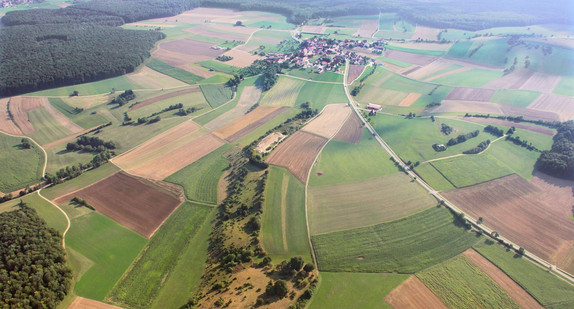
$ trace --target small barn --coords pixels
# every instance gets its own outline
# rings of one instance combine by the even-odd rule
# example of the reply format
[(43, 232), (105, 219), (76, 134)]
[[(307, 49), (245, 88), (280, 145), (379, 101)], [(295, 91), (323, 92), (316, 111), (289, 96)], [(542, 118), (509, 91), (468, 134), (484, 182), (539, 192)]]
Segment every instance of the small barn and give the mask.
[(379, 111), (383, 108), (382, 107), (381, 105), (369, 103), (370, 104), (367, 104), (366, 108), (374, 111)]

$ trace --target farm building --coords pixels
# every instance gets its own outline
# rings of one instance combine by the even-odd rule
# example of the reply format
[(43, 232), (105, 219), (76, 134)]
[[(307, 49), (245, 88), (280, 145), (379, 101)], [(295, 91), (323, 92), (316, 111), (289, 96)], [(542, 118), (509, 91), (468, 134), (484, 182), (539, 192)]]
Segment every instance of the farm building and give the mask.
[(382, 106), (381, 105), (369, 103), (370, 104), (367, 104), (366, 108), (374, 111), (378, 111), (382, 109)]

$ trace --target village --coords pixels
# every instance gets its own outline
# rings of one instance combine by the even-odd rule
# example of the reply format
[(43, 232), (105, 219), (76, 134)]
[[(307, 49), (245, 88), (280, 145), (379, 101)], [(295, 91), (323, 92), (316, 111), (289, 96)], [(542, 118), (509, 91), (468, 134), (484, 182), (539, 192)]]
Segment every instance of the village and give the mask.
[(35, 1), (33, 0), (1, 0), (0, 7), (1, 8), (10, 8), (20, 4), (27, 3), (32, 3)]

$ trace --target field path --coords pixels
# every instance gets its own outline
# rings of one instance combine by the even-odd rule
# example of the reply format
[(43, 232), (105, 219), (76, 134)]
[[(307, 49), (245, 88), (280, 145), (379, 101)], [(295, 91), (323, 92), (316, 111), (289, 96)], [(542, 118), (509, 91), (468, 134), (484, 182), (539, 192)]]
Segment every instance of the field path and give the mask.
[(282, 234), (283, 248), (287, 253), (288, 251), (286, 224), (286, 203), (287, 193), (289, 185), (289, 178), (287, 174), (283, 174), (282, 181), (282, 193), (281, 202), (282, 230)]
[(506, 137), (508, 135), (504, 135), (494, 140), (489, 144), (487, 148), (480, 152), (475, 154), (458, 154), (440, 158), (428, 160), (420, 163), (423, 164), (436, 161), (443, 160), (451, 158), (463, 156), (468, 155), (478, 155), (483, 153), (487, 151), (493, 143), (498, 141), (501, 139)]
[(59, 210), (65, 217), (67, 221), (67, 226), (65, 230), (62, 235), (62, 246), (64, 249), (66, 248), (65, 243), (65, 239), (66, 233), (67, 233), (71, 226), (71, 222), (66, 212), (64, 211), (57, 205), (50, 200), (44, 197), (41, 193), (42, 188), (39, 190), (38, 191), (38, 195), (45, 200), (51, 204)]

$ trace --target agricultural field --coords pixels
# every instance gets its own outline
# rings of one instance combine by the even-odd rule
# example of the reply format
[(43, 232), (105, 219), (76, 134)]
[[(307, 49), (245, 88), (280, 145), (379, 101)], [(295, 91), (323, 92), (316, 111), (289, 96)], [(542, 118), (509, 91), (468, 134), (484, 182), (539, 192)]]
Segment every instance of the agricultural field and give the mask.
[(285, 77), (279, 77), (276, 85), (263, 96), (260, 103), (261, 105), (282, 106), (293, 106), (296, 104), (299, 93), (306, 84), (303, 80), (296, 79)]
[[(241, 90), (239, 99), (234, 107), (229, 104), (232, 108), (217, 116), (208, 122), (204, 124), (204, 127), (209, 130), (213, 130), (214, 131), (232, 122), (237, 120), (247, 113), (259, 100), (262, 92), (261, 89), (255, 86), (246, 86)], [(198, 124), (202, 122), (198, 120)]]
[(42, 190), (42, 195), (51, 200), (54, 200), (60, 197), (81, 189), (99, 181), (110, 176), (121, 170), (117, 166), (111, 163), (107, 163), (99, 167), (100, 168), (90, 170), (85, 172), (81, 175), (75, 178), (60, 184), (56, 186), (49, 187)]
[(336, 141), (339, 141), (349, 143), (359, 144), (363, 133), (364, 124), (353, 111), (339, 130), (339, 132), (332, 138)]
[(508, 104), (513, 106), (522, 107), (527, 107), (539, 97), (541, 93), (531, 91), (509, 90), (497, 90), (490, 99), (490, 102), (498, 103), (503, 104)]
[(299, 106), (301, 103), (308, 102), (310, 103), (311, 108), (321, 111), (323, 107), (329, 104), (347, 104), (348, 100), (346, 97), (343, 86), (340, 84), (333, 84), (310, 82), (306, 82), (297, 95), (295, 102), (295, 106)]
[(136, 121), (139, 118), (143, 118), (150, 117), (152, 114), (159, 113), (160, 117), (164, 118), (181, 116), (178, 109), (166, 111), (169, 107), (180, 103), (184, 106), (181, 109), (185, 110), (191, 108), (195, 108), (195, 112), (188, 114), (191, 116), (196, 116), (201, 113), (207, 112), (211, 109), (204, 97), (199, 88), (188, 88), (190, 89), (181, 90), (147, 99), (131, 107), (127, 112), (130, 118)]
[(385, 301), (390, 304), (394, 308), (438, 308), (445, 309), (447, 308), (435, 294), (431, 291), (415, 276), (411, 276), (388, 294), (385, 298)]
[(66, 103), (63, 99), (59, 98), (48, 98), (51, 105), (76, 124), (84, 129), (88, 129), (96, 127), (103, 124), (107, 123), (108, 121), (105, 117), (99, 114), (94, 114), (90, 113), (94, 110), (85, 110), (81, 111), (70, 105)]
[(275, 167), (271, 167), (268, 177), (265, 195), (265, 204), (262, 219), (262, 239), (264, 248), (270, 255), (272, 259), (276, 261), (287, 260), (294, 256), (301, 256), (306, 260), (311, 260), (309, 243), (307, 234), (305, 214), (305, 189), (302, 183), (297, 180), (293, 175), (283, 168)]
[(204, 78), (201, 76), (199, 76), (188, 71), (171, 65), (156, 58), (151, 58), (146, 65), (151, 69), (164, 74), (175, 79), (187, 84), (196, 84)]
[(287, 72), (287, 74), (293, 76), (310, 80), (319, 81), (338, 83), (343, 83), (343, 75), (339, 73), (329, 72), (324, 72), (320, 74), (316, 73), (311, 69), (297, 69), (295, 70), (291, 70)]
[(445, 208), (434, 207), (417, 214), (391, 222), (354, 229), (312, 236), (313, 245), (316, 251), (319, 269), (325, 271), (389, 272), (412, 273), (416, 272), (454, 257), (473, 245), (478, 241), (476, 234), (468, 231), (458, 225), (453, 215)]
[(240, 118), (224, 126), (213, 132), (213, 135), (230, 142), (236, 141), (269, 121), (287, 110), (287, 107), (273, 106), (258, 106), (252, 111), (246, 114)]
[(318, 116), (303, 128), (303, 132), (304, 131), (324, 137), (329, 139), (337, 133), (339, 129), (343, 124), (352, 112), (351, 107), (347, 104), (330, 104), (325, 107)]
[(474, 68), (472, 69), (463, 71), (455, 74), (451, 74), (437, 78), (432, 80), (433, 83), (441, 84), (449, 86), (472, 87), (482, 87), (494, 80), (501, 77), (504, 73), (502, 71), (498, 71), (485, 69)]
[(208, 85), (200, 85), (201, 90), (203, 93), (207, 101), (212, 108), (215, 108), (227, 102), (232, 98), (233, 94), (230, 88), (223, 85), (214, 85), (210, 84)]
[(21, 143), (21, 138), (0, 134), (0, 149), (3, 149), (0, 153), (0, 173), (2, 176), (0, 180), (0, 192), (7, 193), (40, 183), (43, 176), (42, 174), (45, 160), (44, 153), (30, 140), (31, 148), (27, 150)]

